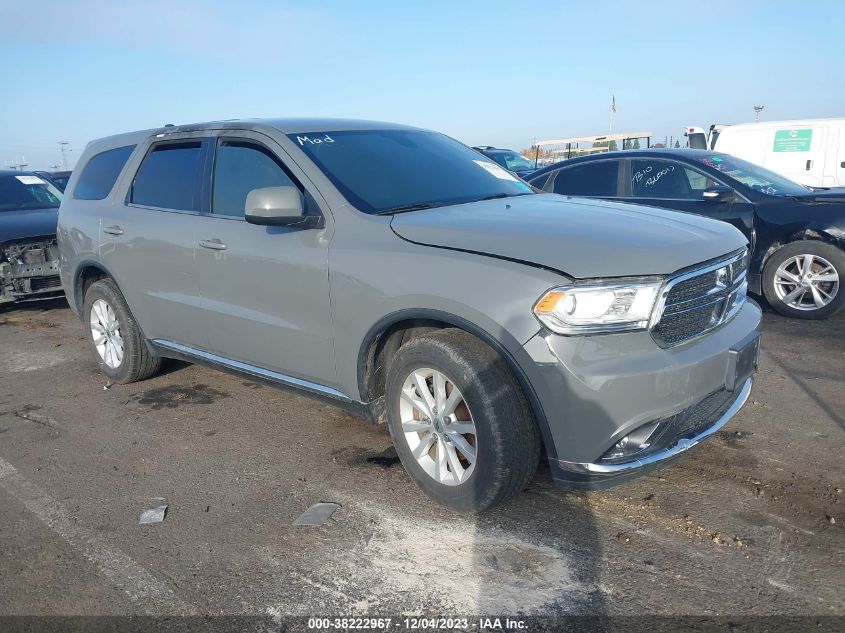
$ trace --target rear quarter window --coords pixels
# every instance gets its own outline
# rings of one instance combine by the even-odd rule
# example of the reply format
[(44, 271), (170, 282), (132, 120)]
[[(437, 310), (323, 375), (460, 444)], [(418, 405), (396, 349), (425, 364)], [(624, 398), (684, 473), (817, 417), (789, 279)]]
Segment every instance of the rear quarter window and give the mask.
[(130, 145), (105, 151), (94, 155), (88, 162), (76, 183), (73, 195), (74, 199), (89, 200), (100, 200), (107, 197), (115, 184), (116, 180), (136, 146)]

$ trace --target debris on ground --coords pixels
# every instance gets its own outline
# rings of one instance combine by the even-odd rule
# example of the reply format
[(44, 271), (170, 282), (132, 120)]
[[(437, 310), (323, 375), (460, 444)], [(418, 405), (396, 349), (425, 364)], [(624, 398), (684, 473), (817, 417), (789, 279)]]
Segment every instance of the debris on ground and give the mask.
[(297, 525), (318, 526), (327, 523), (333, 514), (341, 507), (339, 504), (327, 502), (320, 502), (313, 505), (296, 519), (293, 524)]
[(159, 523), (161, 523), (164, 519), (169, 505), (162, 505), (143, 512), (140, 517), (139, 522), (140, 525)]

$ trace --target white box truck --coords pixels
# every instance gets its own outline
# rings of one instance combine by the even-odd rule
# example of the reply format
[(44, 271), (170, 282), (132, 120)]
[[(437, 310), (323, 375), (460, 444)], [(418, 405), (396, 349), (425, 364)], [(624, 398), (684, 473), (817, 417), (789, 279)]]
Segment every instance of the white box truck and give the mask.
[(817, 188), (828, 187), (845, 187), (845, 118), (830, 118), (751, 123), (732, 125), (711, 125), (709, 135), (706, 139), (701, 128), (689, 127), (685, 130), (690, 147), (707, 148), (730, 154), (769, 169), (805, 186)]

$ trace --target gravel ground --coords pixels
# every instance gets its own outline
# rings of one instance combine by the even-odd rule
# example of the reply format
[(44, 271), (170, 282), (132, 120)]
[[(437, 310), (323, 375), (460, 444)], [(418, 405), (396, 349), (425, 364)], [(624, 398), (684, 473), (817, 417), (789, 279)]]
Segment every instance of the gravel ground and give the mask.
[[(845, 313), (830, 321), (802, 322), (766, 313), (760, 372), (748, 405), (723, 431), (683, 460), (659, 472), (608, 491), (580, 494), (553, 487), (545, 468), (516, 500), (480, 516), (458, 516), (434, 505), (418, 492), (398, 464), (385, 431), (327, 404), (201, 367), (171, 362), (162, 375), (140, 384), (108, 386), (84, 340), (82, 327), (61, 299), (0, 310), (0, 615), (168, 614), (259, 615), (280, 621), (287, 615), (444, 614), (493, 613), (738, 616), (845, 616), (843, 465), (845, 442)], [(342, 505), (328, 524), (318, 527), (292, 526), (294, 519), (316, 501)], [(169, 509), (162, 524), (139, 526), (139, 514), (164, 502)]]

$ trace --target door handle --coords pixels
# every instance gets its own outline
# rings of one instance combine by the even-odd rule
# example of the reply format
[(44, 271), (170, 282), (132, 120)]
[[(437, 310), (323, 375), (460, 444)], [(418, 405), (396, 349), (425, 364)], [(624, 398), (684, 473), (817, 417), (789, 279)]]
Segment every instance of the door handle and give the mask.
[(106, 227), (101, 230), (105, 233), (118, 236), (124, 234), (124, 230), (120, 226), (115, 225)]
[(225, 250), (227, 247), (227, 245), (217, 238), (206, 240), (200, 240), (199, 244), (201, 247), (213, 250)]
[(806, 163), (806, 171), (807, 171), (811, 170), (812, 166), (812, 160), (807, 160)]

